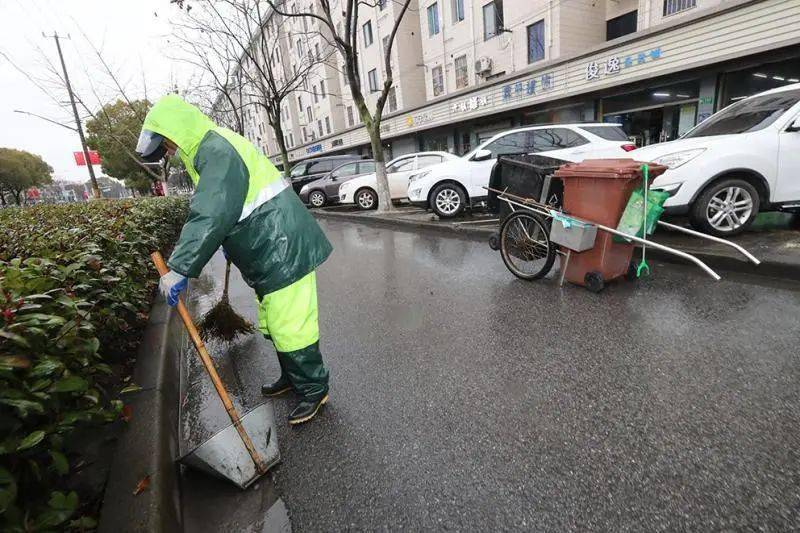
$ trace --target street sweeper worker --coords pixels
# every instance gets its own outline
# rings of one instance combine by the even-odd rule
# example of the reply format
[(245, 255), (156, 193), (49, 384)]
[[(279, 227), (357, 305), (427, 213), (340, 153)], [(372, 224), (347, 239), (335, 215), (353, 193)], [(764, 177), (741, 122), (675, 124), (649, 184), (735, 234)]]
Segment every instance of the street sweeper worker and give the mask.
[(196, 278), (220, 246), (258, 296), (258, 328), (275, 346), (282, 374), (275, 383), (262, 387), (263, 395), (276, 396), (294, 390), (300, 401), (289, 416), (289, 424), (298, 424), (311, 419), (328, 399), (328, 373), (320, 353), (315, 269), (331, 254), (332, 247), (320, 227), (276, 168), (253, 144), (233, 131), (217, 126), (197, 108), (175, 95), (168, 95), (157, 101), (145, 118), (136, 151), (146, 161), (157, 161), (177, 152), (195, 185), (189, 215), (167, 264), (171, 270), (161, 277), (159, 287), (170, 305), (175, 305), (189, 278)]

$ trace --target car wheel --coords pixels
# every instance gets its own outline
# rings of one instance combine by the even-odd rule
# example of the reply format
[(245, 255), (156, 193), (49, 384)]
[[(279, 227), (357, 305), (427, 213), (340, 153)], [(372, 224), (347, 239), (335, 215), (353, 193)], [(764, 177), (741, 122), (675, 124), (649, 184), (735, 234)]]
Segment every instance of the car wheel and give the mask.
[(317, 208), (323, 207), (327, 203), (327, 198), (324, 192), (319, 190), (314, 190), (309, 195), (309, 202), (312, 207)]
[(355, 197), (356, 204), (360, 210), (370, 210), (378, 208), (378, 198), (376, 192), (371, 189), (365, 188), (357, 191)]
[(713, 184), (701, 193), (692, 206), (690, 216), (691, 223), (696, 229), (712, 235), (725, 237), (741, 233), (751, 225), (759, 211), (760, 199), (755, 187), (748, 182), (741, 179), (732, 178), (722, 180)]
[(449, 183), (444, 183), (435, 187), (431, 194), (430, 205), (434, 212), (441, 218), (451, 218), (456, 216), (464, 209), (466, 201), (466, 195), (464, 191), (460, 186)]

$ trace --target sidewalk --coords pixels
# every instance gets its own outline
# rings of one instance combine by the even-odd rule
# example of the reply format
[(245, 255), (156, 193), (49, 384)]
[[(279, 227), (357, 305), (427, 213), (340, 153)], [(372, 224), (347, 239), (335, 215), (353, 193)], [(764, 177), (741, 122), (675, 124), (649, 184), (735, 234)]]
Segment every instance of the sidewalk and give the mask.
[[(654, 241), (694, 255), (716, 269), (788, 279), (800, 280), (800, 232), (796, 229), (773, 229), (782, 223), (775, 223), (776, 215), (765, 214), (763, 223), (760, 218), (755, 229), (730, 239), (746, 249), (763, 262), (759, 267), (751, 264), (732, 248), (673, 231), (663, 230), (656, 233)], [(410, 229), (425, 229), (478, 240), (487, 238), (499, 228), (497, 218), (482, 211), (463, 215), (451, 220), (441, 220), (433, 213), (420, 208), (402, 206), (388, 214), (380, 214), (374, 211), (360, 211), (350, 206), (335, 206), (311, 211), (316, 217), (350, 221)], [(667, 261), (684, 263), (680, 258), (650, 248), (648, 255)], [(682, 224), (682, 221), (671, 221), (675, 224)]]

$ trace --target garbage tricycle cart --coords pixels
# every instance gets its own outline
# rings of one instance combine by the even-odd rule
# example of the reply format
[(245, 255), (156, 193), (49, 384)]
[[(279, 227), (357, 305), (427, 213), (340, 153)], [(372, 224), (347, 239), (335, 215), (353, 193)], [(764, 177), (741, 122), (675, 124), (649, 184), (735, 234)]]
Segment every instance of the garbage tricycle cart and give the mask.
[[(561, 256), (560, 284), (566, 280), (595, 292), (601, 291), (607, 282), (622, 277), (633, 279), (649, 271), (645, 258), (646, 248), (651, 247), (687, 260), (697, 265), (717, 281), (721, 277), (701, 260), (694, 256), (648, 239), (659, 226), (729, 246), (757, 265), (761, 262), (742, 247), (732, 242), (658, 220), (663, 210), (661, 206), (669, 195), (661, 191), (649, 191), (649, 181), (665, 171), (666, 167), (627, 160), (589, 160), (576, 164), (567, 164), (555, 171), (554, 177), (563, 181), (563, 206), (543, 202), (547, 195), (545, 190), (537, 199), (514, 194), (505, 189), (487, 188), (500, 201), (508, 205), (510, 213), (502, 222), (499, 234), (499, 246), (504, 263), (513, 274), (524, 280), (540, 279), (550, 272), (557, 256)], [(631, 261), (636, 242), (642, 247), (642, 260), (638, 264)]]

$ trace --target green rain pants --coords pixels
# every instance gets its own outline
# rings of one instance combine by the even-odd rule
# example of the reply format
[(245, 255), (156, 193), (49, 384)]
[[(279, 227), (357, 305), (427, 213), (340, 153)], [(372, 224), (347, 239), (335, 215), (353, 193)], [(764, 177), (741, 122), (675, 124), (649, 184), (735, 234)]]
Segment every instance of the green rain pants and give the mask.
[(315, 401), (328, 393), (328, 370), (325, 368), (319, 348), (318, 310), (315, 272), (312, 272), (289, 286), (264, 296), (259, 303), (258, 310), (259, 330), (266, 336), (270, 337), (276, 349), (283, 377), (288, 379), (296, 393), (302, 397)]

